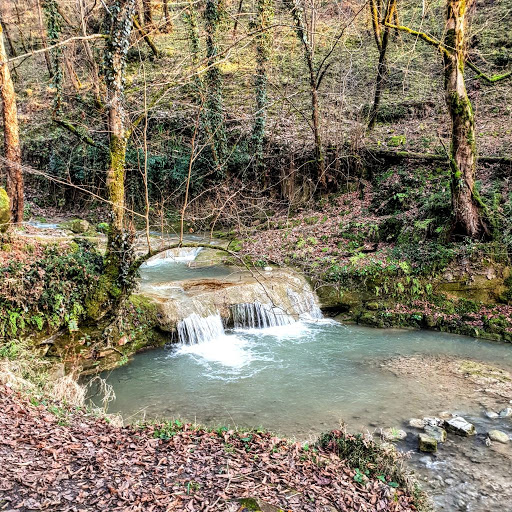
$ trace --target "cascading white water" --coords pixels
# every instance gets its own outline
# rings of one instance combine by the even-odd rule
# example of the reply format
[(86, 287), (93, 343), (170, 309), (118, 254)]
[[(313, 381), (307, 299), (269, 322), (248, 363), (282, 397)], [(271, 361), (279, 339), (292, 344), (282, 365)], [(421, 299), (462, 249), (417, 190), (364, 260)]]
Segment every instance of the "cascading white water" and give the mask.
[(291, 289), (287, 289), (287, 294), (295, 311), (301, 319), (322, 319), (323, 315), (317, 303), (314, 295), (312, 291), (305, 289), (300, 293), (297, 292)]
[(293, 316), (287, 314), (283, 309), (256, 301), (253, 303), (243, 303), (234, 305), (231, 309), (235, 328), (266, 328), (287, 325), (295, 322)]
[(183, 263), (194, 261), (199, 253), (203, 249), (200, 247), (183, 247), (181, 248), (169, 249), (158, 254), (151, 258), (146, 261), (144, 265), (150, 267), (164, 263), (170, 262)]
[(214, 314), (206, 317), (202, 317), (195, 313), (194, 313), (177, 323), (177, 329), (179, 342), (192, 345), (213, 340), (221, 337), (225, 335), (222, 319), (219, 313)]

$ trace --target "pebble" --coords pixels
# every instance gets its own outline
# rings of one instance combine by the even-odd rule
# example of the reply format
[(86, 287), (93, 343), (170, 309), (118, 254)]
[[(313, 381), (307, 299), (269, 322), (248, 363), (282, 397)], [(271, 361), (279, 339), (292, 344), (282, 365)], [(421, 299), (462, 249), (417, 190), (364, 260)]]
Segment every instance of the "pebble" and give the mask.
[(510, 440), (508, 435), (506, 433), (499, 430), (492, 430), (488, 432), (488, 436), (491, 441), (494, 441), (505, 444), (509, 443)]
[(425, 425), (434, 426), (440, 426), (443, 424), (443, 420), (441, 418), (435, 417), (426, 417), (422, 419), (424, 420)]
[(493, 411), (486, 411), (485, 414), (486, 417), (490, 419), (495, 419), (499, 417), (498, 413), (497, 413)]
[(423, 429), (425, 426), (425, 422), (423, 419), (413, 418), (409, 420), (409, 426), (415, 428), (419, 429)]
[(273, 268), (269, 266), (265, 266), (263, 270), (267, 272), (268, 272), (273, 270)]

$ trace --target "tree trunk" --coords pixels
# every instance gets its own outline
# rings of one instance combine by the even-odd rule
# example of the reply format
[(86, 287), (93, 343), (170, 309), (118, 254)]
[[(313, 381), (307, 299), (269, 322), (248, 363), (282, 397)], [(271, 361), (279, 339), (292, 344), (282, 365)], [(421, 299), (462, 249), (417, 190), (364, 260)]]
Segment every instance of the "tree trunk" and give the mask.
[(206, 49), (208, 69), (206, 73), (206, 106), (205, 115), (208, 125), (208, 136), (213, 139), (211, 144), (212, 148), (213, 158), (217, 168), (216, 174), (220, 177), (224, 175), (226, 166), (227, 150), (227, 141), (224, 116), (222, 75), (218, 62), (218, 36), (219, 26), (221, 19), (221, 11), (222, 5), (220, 0), (207, 0), (204, 13), (206, 38)]
[[(256, 104), (256, 109), (251, 141), (253, 157), (253, 167), (257, 184), (263, 184), (262, 174), (263, 168), (263, 145), (267, 118), (268, 98), (267, 91), (268, 75), (268, 62), (270, 57), (272, 42), (272, 36), (268, 29), (272, 21), (273, 15), (273, 0), (258, 0), (257, 5), (257, 16), (254, 28), (260, 32), (255, 36), (256, 42), (256, 54), (257, 66), (255, 80)], [(239, 9), (239, 13), (241, 12), (242, 0), (240, 0)]]
[(317, 185), (319, 185), (321, 189), (326, 190), (325, 162), (322, 141), (320, 131), (319, 109), (318, 92), (316, 85), (316, 80), (311, 79), (311, 90), (312, 118), (315, 146), (316, 180)]
[(143, 8), (143, 20), (144, 26), (150, 26), (153, 24), (152, 11), (151, 0), (142, 0)]
[(5, 166), (6, 170), (6, 191), (9, 197), (11, 205), (11, 218), (14, 223), (22, 223), (24, 210), (24, 191), (23, 178), (21, 164), (21, 151), (20, 147), (18, 123), (16, 100), (15, 92), (7, 61), (7, 55), (4, 42), (2, 25), (0, 23), (0, 62), (0, 89), (3, 106), (2, 112), (3, 116), (4, 134), (4, 151), (6, 162)]
[(289, 8), (295, 23), (295, 30), (298, 38), (303, 46), (304, 56), (308, 67), (311, 97), (311, 104), (312, 128), (314, 139), (315, 163), (315, 185), (321, 189), (326, 190), (325, 162), (320, 129), (320, 114), (318, 94), (318, 78), (314, 63), (314, 53), (310, 38), (308, 36), (307, 26), (303, 10), (297, 2), (299, 0), (286, 0), (286, 4)]
[(481, 237), (488, 234), (488, 228), (485, 218), (484, 206), (475, 188), (476, 154), (475, 129), (473, 110), (466, 88), (464, 78), (465, 42), (465, 34), (468, 12), (473, 0), (447, 0), (446, 23), (444, 44), (448, 50), (444, 55), (444, 79), (446, 100), (452, 123), (450, 157), (452, 206), (454, 214), (455, 232), (475, 238)]
[(370, 113), (368, 128), (371, 131), (375, 125), (377, 117), (383, 90), (388, 75), (387, 56), (387, 50), (389, 42), (390, 28), (386, 23), (391, 20), (396, 9), (396, 0), (388, 0), (386, 11), (384, 15), (384, 28), (381, 34), (379, 16), (380, 12), (375, 2), (371, 2), (372, 17), (374, 34), (379, 52), (379, 58), (376, 81), (374, 100)]
[(163, 15), (165, 22), (165, 27), (166, 31), (170, 32), (172, 29), (173, 24), (170, 16), (168, 0), (163, 0)]
[(97, 320), (113, 310), (130, 290), (132, 276), (129, 272), (133, 259), (132, 235), (124, 230), (125, 192), (125, 163), (128, 140), (130, 131), (127, 125), (128, 121), (124, 103), (124, 78), (127, 54), (135, 9), (135, 0), (114, 0), (109, 6), (106, 23), (110, 27), (109, 36), (105, 48), (105, 58), (106, 104), (108, 111), (107, 121), (110, 139), (109, 148), (109, 162), (106, 178), (106, 184), (111, 213), (104, 272), (92, 297), (88, 300), (87, 309), (89, 317)]
[[(46, 49), (48, 45), (47, 44), (46, 33), (43, 18), (41, 5), (41, 1), (37, 0), (37, 8), (38, 12), (39, 28), (42, 45)], [(50, 56), (48, 51), (44, 51), (44, 56), (49, 74), (50, 77), (53, 77), (53, 70), (51, 64)]]

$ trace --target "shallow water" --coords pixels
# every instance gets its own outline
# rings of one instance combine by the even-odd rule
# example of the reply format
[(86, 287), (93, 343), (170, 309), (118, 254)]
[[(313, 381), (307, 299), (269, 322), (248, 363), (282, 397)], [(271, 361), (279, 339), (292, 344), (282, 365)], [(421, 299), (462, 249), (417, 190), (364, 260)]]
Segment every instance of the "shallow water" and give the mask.
[(108, 373), (108, 382), (113, 385), (117, 397), (108, 412), (120, 412), (129, 420), (140, 418), (181, 418), (209, 425), (263, 426), (282, 434), (304, 438), (338, 426), (343, 421), (352, 429), (397, 425), (400, 420), (450, 408), (452, 404), (440, 402), (435, 389), (425, 389), (413, 379), (398, 378), (378, 365), (382, 359), (402, 355), (448, 355), (494, 363), (506, 369), (512, 368), (512, 351), (510, 345), (479, 341), (465, 337), (426, 331), (380, 330), (358, 326), (345, 326), (331, 320), (319, 320), (259, 330), (235, 330), (209, 342), (150, 351), (136, 355), (132, 363)]

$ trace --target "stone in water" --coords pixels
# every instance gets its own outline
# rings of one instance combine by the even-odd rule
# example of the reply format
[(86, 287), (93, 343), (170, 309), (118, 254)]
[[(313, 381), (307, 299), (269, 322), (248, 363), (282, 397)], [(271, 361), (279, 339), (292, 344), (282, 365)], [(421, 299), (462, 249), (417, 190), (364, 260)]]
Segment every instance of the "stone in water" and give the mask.
[(493, 430), (489, 431), (488, 436), (491, 441), (495, 441), (504, 444), (509, 443), (510, 440), (508, 435), (506, 433), (499, 430)]
[(444, 425), (447, 431), (454, 433), (461, 436), (468, 436), (476, 434), (476, 430), (473, 424), (472, 424), (467, 421), (462, 417), (456, 417), (448, 420), (445, 420)]
[(425, 433), (429, 436), (433, 438), (439, 443), (443, 443), (447, 440), (447, 435), (446, 430), (440, 427), (436, 426), (428, 426), (428, 424), (425, 428)]
[(419, 441), (419, 447), (420, 451), (429, 453), (433, 453), (437, 451), (437, 440), (425, 433), (421, 433), (418, 437)]

